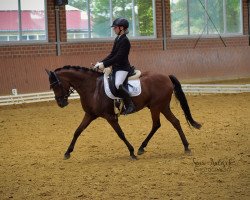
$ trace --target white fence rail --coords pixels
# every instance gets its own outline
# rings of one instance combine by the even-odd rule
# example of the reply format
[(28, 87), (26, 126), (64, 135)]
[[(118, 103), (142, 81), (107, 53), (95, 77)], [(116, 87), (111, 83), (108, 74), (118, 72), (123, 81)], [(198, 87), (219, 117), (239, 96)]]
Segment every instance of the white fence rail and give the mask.
[[(206, 84), (182, 84), (182, 87), (185, 93), (196, 94), (204, 94), (225, 93), (237, 93), (250, 92), (250, 84), (238, 85), (240, 84), (234, 85), (210, 84), (210, 85)], [(50, 92), (35, 93), (25, 94), (12, 95), (4, 96), (0, 96), (0, 106), (17, 104), (28, 103), (38, 102), (49, 101), (54, 100), (54, 94), (51, 90)], [(79, 95), (75, 92), (68, 98), (70, 99), (78, 99)]]
[[(0, 106), (7, 105), (17, 104), (28, 103), (40, 102), (49, 101), (55, 100), (54, 95), (55, 94), (51, 91), (51, 92), (34, 93), (24, 94), (13, 95), (5, 96), (0, 96)], [(76, 93), (70, 94), (72, 95), (68, 98), (71, 99), (78, 99), (79, 97), (78, 93), (74, 92)]]
[(210, 94), (217, 93), (237, 93), (250, 92), (250, 84), (242, 84), (244, 85), (236, 84), (230, 84), (232, 85), (227, 84), (223, 85), (224, 84), (182, 84), (182, 85), (184, 92), (191, 93), (202, 93), (200, 94), (207, 93), (212, 93)]

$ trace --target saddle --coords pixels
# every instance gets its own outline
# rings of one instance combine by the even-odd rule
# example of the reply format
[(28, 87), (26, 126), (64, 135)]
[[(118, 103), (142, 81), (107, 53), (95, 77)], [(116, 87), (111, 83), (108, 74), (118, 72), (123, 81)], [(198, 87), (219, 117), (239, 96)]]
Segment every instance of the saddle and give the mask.
[[(135, 70), (134, 66), (132, 66), (130, 71), (129, 71), (127, 76), (123, 84), (123, 85), (129, 92), (129, 86), (133, 86), (128, 83), (128, 80), (134, 80), (139, 78), (141, 74), (142, 73), (138, 70)], [(110, 90), (112, 94), (116, 97), (122, 98), (119, 93), (118, 89), (115, 86), (115, 72), (113, 71), (109, 71), (108, 80)], [(110, 67), (109, 69), (111, 70)]]
[[(112, 72), (111, 68), (105, 68), (104, 71), (104, 82), (105, 92), (108, 97), (114, 100), (114, 109), (115, 113), (119, 116), (123, 109), (124, 104), (121, 96), (119, 93), (119, 92), (115, 86), (115, 72)], [(141, 91), (141, 87), (139, 77), (141, 76), (141, 72), (133, 67), (131, 67), (131, 69), (128, 74), (123, 84), (125, 88), (129, 91), (131, 97), (132, 96), (136, 96), (140, 95)]]

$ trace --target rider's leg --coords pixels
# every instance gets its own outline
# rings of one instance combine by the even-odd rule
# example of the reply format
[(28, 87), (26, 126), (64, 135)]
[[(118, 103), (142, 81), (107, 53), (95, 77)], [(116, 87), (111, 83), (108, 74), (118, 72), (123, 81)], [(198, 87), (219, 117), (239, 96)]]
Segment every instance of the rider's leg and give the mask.
[(125, 80), (128, 73), (127, 71), (117, 71), (115, 77), (115, 85), (118, 90), (124, 101), (125, 106), (126, 110), (125, 110), (124, 114), (129, 114), (133, 112), (134, 112), (135, 107), (130, 97), (129, 93), (123, 85), (124, 80)]
[(119, 88), (119, 86), (123, 84), (127, 76), (128, 72), (126, 71), (117, 71), (115, 75), (115, 86), (118, 90)]
[(135, 107), (129, 94), (129, 93), (123, 85), (120, 85), (119, 88), (119, 90), (118, 90), (124, 101), (125, 107), (124, 115), (125, 113), (125, 115), (128, 114), (133, 113), (135, 109)]

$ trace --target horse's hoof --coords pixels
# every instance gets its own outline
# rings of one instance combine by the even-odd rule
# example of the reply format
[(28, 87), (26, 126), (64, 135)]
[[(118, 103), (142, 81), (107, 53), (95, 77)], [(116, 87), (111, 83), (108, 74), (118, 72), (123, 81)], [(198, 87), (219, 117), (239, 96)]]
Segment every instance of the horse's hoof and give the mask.
[(138, 160), (138, 159), (135, 155), (131, 155), (131, 160)]
[(64, 156), (64, 160), (66, 160), (70, 158), (70, 154), (65, 154)]
[(138, 149), (137, 155), (141, 155), (145, 153), (146, 151), (143, 149)]
[(185, 154), (188, 155), (192, 155), (192, 151), (189, 149), (185, 149)]

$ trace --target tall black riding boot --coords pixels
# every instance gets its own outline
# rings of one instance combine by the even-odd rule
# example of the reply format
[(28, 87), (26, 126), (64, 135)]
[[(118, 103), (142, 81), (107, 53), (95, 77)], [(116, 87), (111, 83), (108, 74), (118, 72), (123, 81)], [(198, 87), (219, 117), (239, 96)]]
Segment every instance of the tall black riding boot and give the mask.
[(124, 115), (125, 113), (125, 115), (133, 113), (135, 111), (135, 107), (132, 101), (128, 91), (126, 89), (123, 85), (120, 85), (119, 88), (119, 92), (122, 97), (124, 101), (125, 107)]

